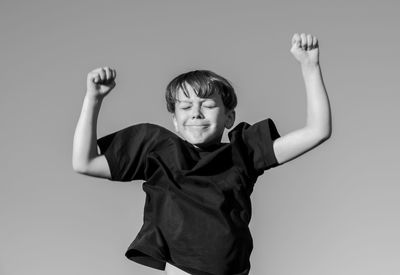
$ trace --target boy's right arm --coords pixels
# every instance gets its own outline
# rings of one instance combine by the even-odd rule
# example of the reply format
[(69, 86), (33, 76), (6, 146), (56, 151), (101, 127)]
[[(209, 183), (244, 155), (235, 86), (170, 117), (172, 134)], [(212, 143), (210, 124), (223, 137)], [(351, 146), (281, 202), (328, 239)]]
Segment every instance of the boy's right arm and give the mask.
[(79, 173), (96, 177), (106, 178), (110, 179), (111, 177), (110, 169), (105, 156), (99, 153), (97, 145), (97, 120), (101, 105), (104, 98), (115, 86), (116, 71), (107, 67), (95, 69), (87, 75), (87, 90), (83, 104), (82, 110), (75, 131), (73, 143), (73, 151), (72, 162), (73, 170)]

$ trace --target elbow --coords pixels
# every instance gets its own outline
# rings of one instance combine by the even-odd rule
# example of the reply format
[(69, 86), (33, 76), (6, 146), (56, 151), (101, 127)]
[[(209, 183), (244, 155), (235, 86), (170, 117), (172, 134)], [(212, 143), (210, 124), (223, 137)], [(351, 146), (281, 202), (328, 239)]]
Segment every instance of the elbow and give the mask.
[(310, 129), (312, 130), (308, 131), (308, 138), (312, 143), (315, 146), (317, 146), (329, 139), (331, 136), (331, 128), (327, 128), (325, 129), (320, 129), (316, 130)]
[(332, 134), (332, 127), (329, 127), (324, 136), (323, 135), (324, 140), (326, 140), (330, 138)]
[(80, 166), (73, 165), (72, 167), (74, 172), (78, 173), (79, 174), (85, 174), (85, 170)]
[(73, 171), (79, 174), (87, 174), (87, 165), (84, 164), (75, 160), (73, 160), (72, 163), (72, 167)]
[(329, 139), (331, 137), (332, 131), (330, 128), (329, 130), (328, 130), (325, 132), (320, 134), (318, 139), (319, 139), (319, 143), (322, 143)]

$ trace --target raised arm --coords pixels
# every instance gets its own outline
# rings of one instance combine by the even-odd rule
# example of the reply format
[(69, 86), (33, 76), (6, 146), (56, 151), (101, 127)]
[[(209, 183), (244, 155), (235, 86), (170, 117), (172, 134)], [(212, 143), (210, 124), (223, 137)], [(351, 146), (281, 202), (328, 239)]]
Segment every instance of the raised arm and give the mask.
[(296, 33), (292, 39), (292, 43), (291, 52), (300, 64), (305, 85), (307, 101), (307, 115), (306, 126), (300, 129), (291, 132), (279, 138), (274, 141), (274, 151), (277, 159), (280, 164), (292, 160), (310, 150), (321, 144), (331, 136), (332, 127), (330, 106), (328, 96), (323, 82), (319, 59), (319, 46), (317, 38), (309, 34), (307, 35), (303, 33), (300, 35)]
[(116, 71), (107, 67), (95, 69), (87, 75), (87, 91), (85, 96), (81, 113), (75, 131), (73, 143), (73, 151), (72, 162), (73, 170), (79, 173), (92, 176), (106, 178), (110, 178), (111, 176), (109, 167), (104, 155), (100, 154), (97, 145), (97, 121), (102, 102), (104, 98), (115, 86)]

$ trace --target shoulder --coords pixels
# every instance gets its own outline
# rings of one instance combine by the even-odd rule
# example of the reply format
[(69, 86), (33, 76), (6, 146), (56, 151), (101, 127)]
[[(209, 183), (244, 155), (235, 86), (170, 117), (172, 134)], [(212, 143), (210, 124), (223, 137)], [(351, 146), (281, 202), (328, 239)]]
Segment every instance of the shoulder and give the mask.
[(277, 165), (277, 161), (274, 153), (273, 144), (276, 139), (280, 137), (280, 135), (275, 126), (275, 124), (271, 118), (268, 118), (251, 125), (245, 122), (240, 123), (228, 134), (232, 146), (239, 154), (245, 160), (246, 166), (257, 174), (262, 174), (264, 170), (266, 170)]
[(241, 122), (234, 127), (228, 134), (228, 136), (231, 142), (237, 139), (250, 139), (254, 138), (258, 136), (265, 136), (265, 134), (273, 140), (279, 137), (279, 134), (275, 125), (274, 121), (270, 118), (265, 119), (257, 122), (253, 124), (250, 124), (246, 122)]

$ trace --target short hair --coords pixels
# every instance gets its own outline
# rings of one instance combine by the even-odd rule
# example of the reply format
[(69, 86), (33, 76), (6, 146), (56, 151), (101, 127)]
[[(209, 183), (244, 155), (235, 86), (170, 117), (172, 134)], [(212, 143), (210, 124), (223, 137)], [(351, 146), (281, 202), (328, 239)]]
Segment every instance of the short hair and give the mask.
[(186, 84), (190, 85), (193, 89), (198, 97), (205, 98), (209, 97), (216, 92), (220, 95), (224, 105), (227, 110), (233, 110), (237, 104), (237, 98), (234, 89), (228, 80), (217, 74), (208, 70), (197, 70), (193, 71), (190, 71), (179, 75), (172, 80), (167, 86), (165, 96), (168, 110), (171, 114), (175, 112), (175, 105), (177, 98), (177, 93), (180, 87), (185, 95), (190, 96), (185, 85)]

